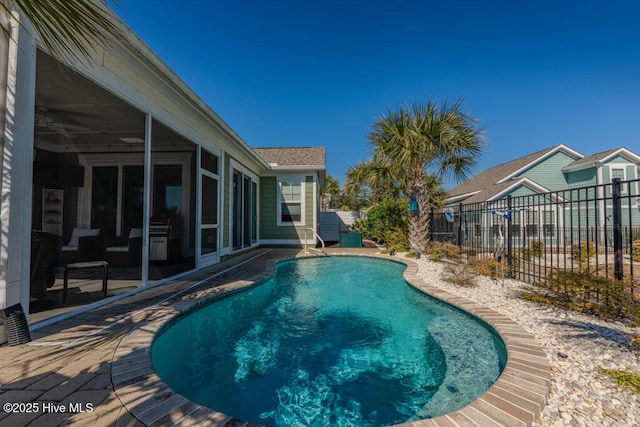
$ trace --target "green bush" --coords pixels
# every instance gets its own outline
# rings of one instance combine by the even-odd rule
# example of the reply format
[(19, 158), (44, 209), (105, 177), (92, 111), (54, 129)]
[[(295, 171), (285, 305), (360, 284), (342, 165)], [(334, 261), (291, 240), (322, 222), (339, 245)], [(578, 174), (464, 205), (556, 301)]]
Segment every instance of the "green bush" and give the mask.
[(388, 230), (383, 231), (381, 234), (381, 241), (385, 242), (389, 248), (397, 251), (398, 252), (406, 252), (410, 250), (409, 242), (407, 232), (406, 230), (400, 227), (396, 227)]
[(392, 238), (396, 242), (400, 240), (395, 234), (398, 229), (403, 230), (405, 236), (405, 240), (408, 232), (408, 201), (402, 201), (386, 200), (375, 205), (368, 210), (365, 218), (354, 223), (350, 228), (355, 231), (361, 232), (368, 238), (391, 246), (393, 243), (386, 239)]
[(596, 252), (595, 243), (591, 241), (586, 242), (581, 242), (573, 244), (572, 251), (572, 257), (580, 262), (584, 262), (589, 258), (595, 255)]

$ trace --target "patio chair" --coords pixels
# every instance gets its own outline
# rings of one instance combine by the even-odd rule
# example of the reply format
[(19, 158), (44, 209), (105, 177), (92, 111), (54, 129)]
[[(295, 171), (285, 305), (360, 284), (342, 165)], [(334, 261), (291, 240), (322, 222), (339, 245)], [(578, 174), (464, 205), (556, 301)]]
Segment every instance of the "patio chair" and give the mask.
[(88, 229), (74, 228), (69, 242), (61, 248), (61, 264), (64, 265), (72, 263), (90, 261), (103, 260), (105, 247), (104, 242), (104, 237), (100, 236), (101, 229)]
[(125, 241), (121, 238), (108, 238), (106, 242), (105, 255), (105, 260), (109, 262), (111, 265), (123, 267), (141, 266), (142, 250), (142, 228), (131, 228)]

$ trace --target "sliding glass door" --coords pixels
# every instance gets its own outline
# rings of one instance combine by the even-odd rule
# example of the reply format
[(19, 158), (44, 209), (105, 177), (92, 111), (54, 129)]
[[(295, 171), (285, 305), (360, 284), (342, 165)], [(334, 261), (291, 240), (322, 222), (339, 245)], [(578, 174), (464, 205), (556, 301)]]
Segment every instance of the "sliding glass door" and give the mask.
[(211, 264), (219, 261), (219, 252), (218, 248), (219, 236), (219, 182), (218, 169), (219, 157), (203, 149), (201, 151), (201, 167), (200, 171), (201, 183), (201, 224), (200, 228), (201, 260), (202, 264)]
[(252, 177), (237, 170), (233, 171), (233, 190), (232, 217), (233, 221), (232, 234), (233, 250), (237, 250), (249, 247), (257, 242), (257, 184)]

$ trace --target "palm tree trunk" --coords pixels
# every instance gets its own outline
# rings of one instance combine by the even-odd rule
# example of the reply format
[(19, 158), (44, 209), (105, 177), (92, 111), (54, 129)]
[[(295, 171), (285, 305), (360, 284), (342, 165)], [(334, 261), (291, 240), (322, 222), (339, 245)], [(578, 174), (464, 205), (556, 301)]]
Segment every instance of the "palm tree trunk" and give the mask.
[(411, 250), (424, 253), (427, 247), (429, 230), (429, 195), (426, 189), (426, 179), (424, 170), (421, 168), (414, 171), (411, 187), (412, 198), (417, 201), (418, 210), (415, 212), (410, 212), (409, 219), (409, 241)]

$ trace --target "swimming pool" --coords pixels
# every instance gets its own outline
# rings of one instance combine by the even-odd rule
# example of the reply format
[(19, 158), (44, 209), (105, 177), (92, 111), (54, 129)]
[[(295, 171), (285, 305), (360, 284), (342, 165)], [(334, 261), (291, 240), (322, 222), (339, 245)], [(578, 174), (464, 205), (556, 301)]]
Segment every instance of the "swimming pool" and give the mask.
[(329, 257), (280, 262), (275, 277), (260, 285), (205, 306), (180, 318), (161, 331), (152, 347), (153, 364), (160, 377), (177, 392), (200, 404), (242, 419), (268, 425), (386, 425), (435, 416), (461, 408), (483, 393), (497, 378), (504, 367), (506, 356), (504, 345), (495, 332), (478, 319), (415, 290), (402, 277), (404, 265), (384, 260), (355, 257)]

